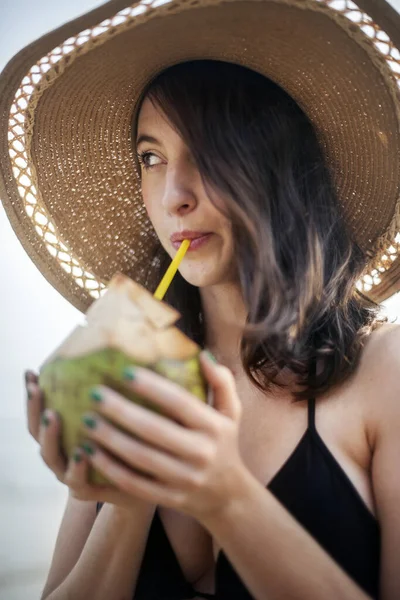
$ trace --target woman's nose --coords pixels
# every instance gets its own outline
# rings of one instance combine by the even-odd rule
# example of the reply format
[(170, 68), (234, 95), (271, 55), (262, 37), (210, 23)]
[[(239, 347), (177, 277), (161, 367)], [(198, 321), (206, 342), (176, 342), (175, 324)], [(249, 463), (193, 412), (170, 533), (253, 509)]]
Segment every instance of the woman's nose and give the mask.
[(167, 173), (167, 177), (163, 202), (164, 207), (167, 213), (180, 216), (192, 211), (197, 206), (198, 200), (199, 186), (200, 178), (196, 169), (192, 165), (184, 167), (175, 167)]

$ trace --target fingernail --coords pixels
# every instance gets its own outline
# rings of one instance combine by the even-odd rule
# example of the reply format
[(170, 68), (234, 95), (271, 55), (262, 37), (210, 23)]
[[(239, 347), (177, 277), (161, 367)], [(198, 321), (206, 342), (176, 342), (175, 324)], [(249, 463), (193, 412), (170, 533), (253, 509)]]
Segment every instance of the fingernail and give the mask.
[(46, 412), (45, 411), (42, 415), (41, 419), (41, 423), (46, 427), (50, 424), (50, 420)]
[(80, 455), (79, 451), (74, 451), (73, 458), (74, 462), (77, 463), (81, 462), (82, 458), (81, 453)]
[(85, 415), (82, 417), (82, 421), (88, 428), (92, 429), (95, 429), (97, 425), (96, 419), (89, 415)]
[(24, 373), (25, 383), (26, 385), (30, 383), (37, 383), (38, 378), (36, 374), (30, 370), (26, 370)]
[(95, 452), (95, 448), (90, 444), (86, 442), (82, 442), (82, 447), (86, 454), (91, 455), (93, 455)]
[(132, 381), (136, 378), (136, 372), (135, 368), (131, 366), (132, 367), (126, 367), (123, 372), (123, 377), (125, 380)]
[(27, 390), (28, 400), (30, 400), (34, 394), (36, 390), (36, 388), (35, 384), (31, 383), (28, 383), (27, 386)]
[(205, 352), (209, 359), (215, 363), (217, 363), (218, 362), (214, 355), (208, 350), (205, 351)]
[(89, 393), (90, 399), (97, 403), (99, 403), (103, 401), (103, 394), (96, 388), (92, 388)]

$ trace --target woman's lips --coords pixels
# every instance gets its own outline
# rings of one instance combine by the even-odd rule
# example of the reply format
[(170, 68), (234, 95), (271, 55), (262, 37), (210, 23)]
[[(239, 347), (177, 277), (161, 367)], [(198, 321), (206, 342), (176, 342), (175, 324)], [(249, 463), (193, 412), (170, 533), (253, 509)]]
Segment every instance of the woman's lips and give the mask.
[[(187, 251), (188, 252), (195, 250), (201, 247), (205, 244), (206, 244), (209, 239), (213, 233), (209, 233), (205, 235), (195, 239), (191, 240), (191, 243)], [(178, 241), (172, 243), (174, 247), (174, 248), (178, 250), (182, 242)]]

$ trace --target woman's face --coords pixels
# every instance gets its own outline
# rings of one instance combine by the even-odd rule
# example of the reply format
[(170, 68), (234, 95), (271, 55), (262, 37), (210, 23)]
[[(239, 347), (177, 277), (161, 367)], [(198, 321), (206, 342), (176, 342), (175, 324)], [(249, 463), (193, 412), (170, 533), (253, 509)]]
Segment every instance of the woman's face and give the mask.
[[(232, 281), (235, 275), (232, 238), (230, 222), (211, 202), (202, 183), (201, 177), (187, 146), (170, 124), (160, 109), (155, 107), (149, 99), (144, 100), (139, 116), (137, 134), (137, 152), (141, 158), (142, 195), (145, 207), (162, 246), (171, 257), (175, 256), (180, 243), (173, 243), (170, 238), (173, 234), (188, 230), (211, 234), (196, 248), (193, 242), (179, 268), (180, 273), (190, 284), (201, 287)], [(222, 200), (216, 197), (217, 204)]]

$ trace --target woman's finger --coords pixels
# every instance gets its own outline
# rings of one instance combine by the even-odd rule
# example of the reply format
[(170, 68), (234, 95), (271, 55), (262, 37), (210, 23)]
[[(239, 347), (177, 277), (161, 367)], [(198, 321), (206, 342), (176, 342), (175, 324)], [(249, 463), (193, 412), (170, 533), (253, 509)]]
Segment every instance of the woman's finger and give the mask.
[[(93, 440), (97, 442), (128, 465), (137, 470), (144, 472), (169, 483), (184, 485), (191, 482), (196, 470), (189, 464), (182, 461), (182, 457), (176, 458), (134, 439), (128, 434), (121, 432), (93, 413), (87, 416), (87, 422), (91, 427), (86, 426), (86, 434)], [(202, 445), (196, 444), (193, 439), (190, 445), (191, 457), (195, 456), (197, 462), (201, 464), (211, 457), (206, 456), (207, 439)]]
[(30, 370), (26, 370), (24, 373), (25, 385), (26, 385), (31, 382), (38, 384), (38, 375), (34, 372)]
[(55, 474), (59, 481), (64, 482), (64, 476), (67, 466), (67, 461), (61, 452), (60, 443), (60, 421), (54, 412), (47, 410), (45, 410), (43, 414), (39, 432), (40, 454), (46, 464)]
[[(125, 379), (125, 384), (134, 392), (156, 407), (169, 419), (190, 429), (210, 432), (214, 432), (214, 412), (212, 408), (181, 386), (174, 382), (148, 369), (140, 367), (126, 369), (126, 377), (130, 376), (132, 379)], [(102, 386), (99, 386), (96, 390), (102, 391)], [(106, 393), (110, 388), (103, 388)]]
[(91, 468), (87, 455), (81, 447), (75, 447), (63, 477), (63, 483), (69, 487), (74, 498), (89, 501), (104, 501), (109, 502), (118, 492), (115, 487), (110, 484), (109, 485), (91, 484), (88, 482), (89, 468)]
[(218, 413), (227, 417), (237, 422), (240, 420), (242, 413), (242, 406), (236, 390), (236, 385), (234, 377), (230, 369), (223, 365), (216, 364), (209, 353), (203, 350), (200, 354), (200, 362), (202, 370), (213, 393), (213, 407)]
[(36, 441), (39, 441), (39, 436), (41, 415), (43, 408), (43, 398), (42, 393), (39, 386), (31, 381), (27, 385), (27, 411), (28, 429), (30, 433)]
[(80, 447), (74, 449), (72, 457), (69, 462), (68, 468), (65, 474), (64, 483), (69, 487), (71, 495), (78, 500), (89, 501), (93, 501), (112, 504), (128, 508), (131, 508), (134, 502), (138, 502), (140, 498), (133, 498), (131, 494), (123, 492), (114, 485), (110, 484), (105, 485), (88, 483), (88, 476), (89, 468), (93, 467), (87, 457), (87, 455)]
[(187, 460), (191, 462), (201, 462), (207, 449), (205, 435), (200, 432), (189, 430), (168, 418), (127, 400), (113, 390), (99, 386), (96, 390), (100, 391), (102, 398), (95, 405), (99, 413), (121, 427), (126, 431), (137, 436), (141, 440), (156, 447), (167, 451), (183, 460)]
[(64, 475), (64, 483), (70, 488), (73, 493), (74, 497), (86, 500), (90, 500), (93, 493), (92, 486), (88, 482), (88, 472), (90, 464), (84, 451), (80, 448), (76, 447), (73, 451), (72, 457), (69, 460), (67, 469)]
[[(121, 493), (127, 494), (127, 505), (131, 504), (132, 500), (130, 496), (134, 496), (147, 502), (169, 506), (178, 506), (183, 495), (181, 491), (166, 488), (164, 484), (162, 486), (155, 480), (142, 474), (136, 474), (128, 467), (115, 461), (108, 453), (103, 451), (100, 447), (94, 444), (90, 444), (92, 448), (90, 456), (90, 463), (118, 487), (118, 496)], [(110, 491), (104, 493), (104, 496), (109, 495), (112, 499), (113, 493)], [(105, 499), (106, 503), (109, 500)]]

